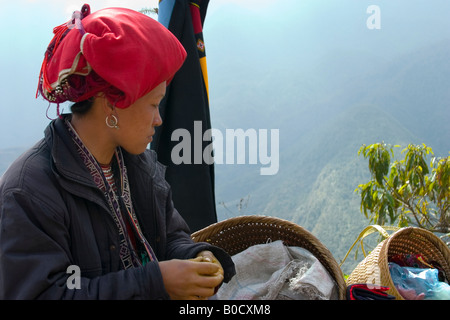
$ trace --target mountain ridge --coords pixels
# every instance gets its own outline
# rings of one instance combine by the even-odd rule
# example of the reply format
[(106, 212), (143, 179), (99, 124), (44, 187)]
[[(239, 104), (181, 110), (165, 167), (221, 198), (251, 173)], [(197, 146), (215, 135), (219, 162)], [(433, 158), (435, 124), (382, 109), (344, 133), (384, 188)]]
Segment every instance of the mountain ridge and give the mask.
[[(315, 84), (308, 83), (313, 88), (312, 94), (300, 90), (292, 95), (306, 98), (297, 102), (299, 107), (291, 100), (280, 116), (270, 122), (271, 126), (280, 128), (280, 168), (278, 174), (272, 177), (257, 176), (256, 168), (249, 166), (236, 167), (216, 166), (216, 198), (219, 202), (218, 211), (220, 219), (243, 214), (258, 214), (276, 216), (298, 223), (316, 235), (330, 250), (338, 261), (342, 258), (360, 231), (367, 225), (368, 221), (359, 210), (359, 200), (354, 191), (358, 185), (369, 180), (367, 165), (356, 153), (362, 145), (380, 142), (402, 145), (427, 143), (435, 152), (436, 156), (446, 156), (450, 150), (446, 133), (450, 128), (445, 116), (449, 114), (448, 89), (450, 81), (442, 76), (450, 67), (444, 53), (449, 51), (450, 45), (442, 41), (429, 48), (420, 48), (408, 54), (377, 64), (377, 68), (341, 77), (336, 73), (334, 79), (328, 78)], [(235, 113), (239, 106), (231, 106), (226, 114), (215, 110), (215, 117), (220, 118), (226, 126), (235, 123), (229, 115)], [(248, 127), (265, 126), (267, 119), (256, 114), (247, 123)], [(430, 123), (438, 124), (441, 135), (437, 135)], [(350, 271), (355, 262), (347, 261), (345, 269)], [(440, 80), (439, 85), (431, 85), (434, 76)], [(260, 93), (267, 91), (271, 84), (258, 89)], [(423, 86), (422, 78), (429, 81), (427, 86)], [(292, 83), (285, 91), (294, 90)], [(246, 206), (242, 207), (243, 198)], [(320, 87), (323, 82), (329, 83)]]

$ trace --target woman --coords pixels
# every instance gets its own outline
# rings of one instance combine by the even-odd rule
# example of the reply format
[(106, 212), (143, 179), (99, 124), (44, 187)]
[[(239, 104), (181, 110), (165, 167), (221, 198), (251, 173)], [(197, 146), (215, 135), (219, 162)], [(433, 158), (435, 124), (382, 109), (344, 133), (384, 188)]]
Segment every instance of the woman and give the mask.
[(38, 89), (45, 99), (58, 105), (65, 101), (74, 101), (71, 114), (61, 115), (46, 128), (44, 138), (12, 164), (0, 181), (0, 299), (194, 299), (211, 297), (222, 281), (227, 281), (234, 275), (234, 266), (230, 257), (223, 250), (205, 243), (193, 243), (187, 225), (173, 206), (170, 188), (164, 178), (164, 167), (157, 162), (155, 153), (147, 149), (154, 133), (154, 128), (162, 123), (158, 108), (168, 83), (184, 61), (186, 53), (181, 45), (171, 33), (156, 21), (138, 12), (121, 8), (104, 9), (91, 14), (89, 6), (85, 4), (80, 12), (75, 12), (71, 21), (54, 29), (55, 35), (46, 52), (39, 78)]

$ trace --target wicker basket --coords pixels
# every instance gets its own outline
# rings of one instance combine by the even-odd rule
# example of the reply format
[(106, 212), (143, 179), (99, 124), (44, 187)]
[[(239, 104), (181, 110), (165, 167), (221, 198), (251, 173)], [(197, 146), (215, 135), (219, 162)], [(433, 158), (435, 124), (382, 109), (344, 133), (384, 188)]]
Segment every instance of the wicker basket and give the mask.
[(338, 290), (338, 295), (340, 300), (345, 300), (346, 294), (346, 286), (341, 269), (329, 250), (313, 235), (308, 231), (295, 223), (273, 217), (251, 215), (231, 218), (211, 225), (192, 234), (193, 240), (197, 242), (206, 242), (222, 248), (230, 255), (234, 255), (254, 245), (267, 243), (269, 241), (273, 241), (282, 240), (285, 245), (301, 247), (312, 253), (321, 263), (326, 268), (330, 275), (335, 280)]
[(390, 287), (388, 293), (394, 296), (399, 300), (405, 300), (396, 289), (390, 275), (388, 264), (390, 257), (399, 254), (422, 254), (425, 260), (430, 261), (435, 261), (441, 265), (448, 280), (450, 279), (450, 250), (440, 238), (428, 231), (420, 228), (412, 227), (409, 227), (400, 229), (389, 236), (375, 247), (376, 248), (360, 262), (347, 279), (347, 285), (359, 283), (365, 283)]

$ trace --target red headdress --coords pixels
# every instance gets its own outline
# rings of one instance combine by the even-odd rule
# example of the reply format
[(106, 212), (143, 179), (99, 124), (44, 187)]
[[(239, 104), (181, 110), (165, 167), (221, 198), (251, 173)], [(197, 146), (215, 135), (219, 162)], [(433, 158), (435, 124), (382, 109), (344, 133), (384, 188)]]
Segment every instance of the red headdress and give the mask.
[(80, 11), (76, 11), (70, 21), (54, 29), (54, 37), (48, 46), (39, 76), (38, 92), (47, 100), (58, 104), (67, 101), (79, 102), (87, 99), (100, 92), (104, 92), (109, 101), (119, 108), (126, 108), (161, 83), (165, 81), (170, 82), (176, 72), (182, 65), (186, 57), (186, 51), (173, 34), (157, 21), (141, 13), (126, 8), (111, 8), (100, 10), (91, 14), (89, 5), (85, 4)]

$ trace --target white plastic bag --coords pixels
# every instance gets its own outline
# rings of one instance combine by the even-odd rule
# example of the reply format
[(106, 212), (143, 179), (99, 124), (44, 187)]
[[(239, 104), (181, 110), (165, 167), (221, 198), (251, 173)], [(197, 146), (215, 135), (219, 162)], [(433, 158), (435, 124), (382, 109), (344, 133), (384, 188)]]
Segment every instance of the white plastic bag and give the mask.
[(217, 293), (217, 298), (224, 300), (292, 300), (323, 300), (338, 299), (336, 286), (334, 281), (318, 259), (307, 250), (303, 248), (285, 246), (281, 240), (265, 244), (255, 245), (237, 254), (232, 257), (236, 267), (236, 274), (229, 283), (223, 284)]

